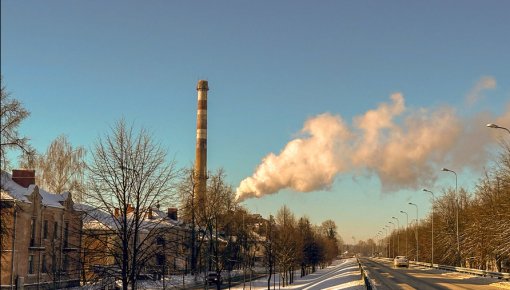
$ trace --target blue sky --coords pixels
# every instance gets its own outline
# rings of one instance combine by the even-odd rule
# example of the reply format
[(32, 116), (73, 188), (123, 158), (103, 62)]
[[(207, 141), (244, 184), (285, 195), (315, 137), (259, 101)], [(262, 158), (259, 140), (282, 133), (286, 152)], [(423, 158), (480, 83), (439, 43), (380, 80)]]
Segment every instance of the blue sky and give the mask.
[[(320, 1), (6, 1), (1, 1), (1, 71), (6, 88), (32, 112), (21, 128), (40, 152), (59, 134), (66, 134), (74, 145), (81, 145), (90, 149), (99, 135), (106, 133), (111, 125), (122, 117), (150, 130), (182, 167), (192, 165), (194, 158), (196, 115), (196, 83), (200, 78), (209, 80), (208, 133), (208, 164), (211, 171), (223, 166), (233, 187), (251, 175), (268, 153), (278, 154), (299, 133), (307, 119), (326, 112), (341, 116), (348, 124), (355, 117), (389, 102), (391, 93), (401, 92), (405, 98), (406, 107), (410, 109), (452, 107), (460, 118), (474, 116), (482, 112), (496, 116), (504, 115), (510, 98), (510, 26), (508, 1)], [(299, 216), (308, 215), (316, 224), (330, 218), (336, 221), (344, 240), (364, 239), (374, 235), (401, 210), (414, 211), (406, 203), (411, 200), (419, 204), (422, 218), (430, 208), (428, 196), (408, 188), (382, 193), (379, 177), (368, 170), (363, 172), (342, 172), (328, 188), (305, 193), (284, 189), (275, 194), (243, 202), (248, 208), (267, 216), (286, 204)], [(474, 105), (466, 105), (466, 98), (483, 77), (491, 77), (497, 84), (482, 92)], [(473, 188), (478, 175), (468, 168), (459, 168), (459, 185)], [(435, 193), (454, 182), (453, 177), (439, 172), (431, 184)]]

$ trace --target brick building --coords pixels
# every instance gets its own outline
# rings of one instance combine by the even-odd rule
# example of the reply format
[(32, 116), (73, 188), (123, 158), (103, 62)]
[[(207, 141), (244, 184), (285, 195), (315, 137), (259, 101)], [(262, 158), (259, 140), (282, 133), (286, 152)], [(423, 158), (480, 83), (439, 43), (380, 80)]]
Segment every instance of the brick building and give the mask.
[[(157, 206), (143, 211), (144, 215), (140, 223), (140, 229), (137, 236), (139, 255), (137, 264), (140, 269), (140, 274), (148, 275), (154, 279), (159, 279), (163, 274), (167, 275), (187, 272), (187, 266), (189, 234), (187, 225), (177, 220), (177, 209), (173, 207), (164, 212)], [(119, 210), (115, 208), (112, 214), (91, 205), (79, 204), (80, 209), (84, 212), (82, 241), (84, 278), (89, 282), (97, 283), (111, 277), (120, 280), (121, 247), (120, 236), (121, 235)], [(134, 209), (130, 204), (127, 209), (127, 217), (130, 223)], [(134, 246), (130, 244), (130, 250)]]
[(1, 171), (1, 210), (0, 215), (2, 226), (1, 244), (0, 289), (11, 289), (13, 284), (17, 289), (24, 287), (24, 289), (46, 289), (55, 287), (60, 288), (79, 285), (81, 264), (80, 255), (81, 229), (82, 225), (81, 212), (74, 209), (74, 204), (71, 193), (56, 194), (47, 192), (35, 185), (35, 170), (13, 170), (13, 174)]

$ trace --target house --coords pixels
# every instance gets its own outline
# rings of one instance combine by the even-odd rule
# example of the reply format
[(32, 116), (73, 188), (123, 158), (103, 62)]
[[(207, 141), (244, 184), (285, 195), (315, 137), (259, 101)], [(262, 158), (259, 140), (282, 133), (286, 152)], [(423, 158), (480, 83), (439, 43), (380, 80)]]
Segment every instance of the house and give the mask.
[(81, 265), (80, 256), (81, 229), (82, 225), (81, 212), (74, 209), (74, 204), (71, 193), (67, 192), (58, 194), (48, 192), (38, 187), (35, 183), (35, 170), (13, 170), (12, 175), (1, 170), (1, 182), (0, 217), (2, 222), (0, 281), (1, 289), (12, 289), (11, 287), (18, 289), (43, 289), (79, 286)]
[[(181, 273), (187, 271), (188, 244), (190, 236), (187, 226), (177, 219), (177, 209), (169, 207), (166, 212), (159, 209), (159, 205), (143, 210), (143, 217), (140, 223), (140, 229), (136, 238), (139, 253), (138, 264), (141, 275), (149, 275), (153, 278), (160, 277), (163, 273), (167, 275)], [(101, 281), (106, 277), (114, 277), (119, 280), (120, 271), (121, 247), (120, 238), (122, 234), (119, 210), (114, 208), (112, 213), (95, 206), (80, 204), (80, 209), (84, 212), (82, 241), (84, 269), (84, 277), (88, 282)], [(127, 215), (130, 225), (134, 212), (134, 208), (128, 204)], [(132, 244), (129, 249), (134, 249)]]

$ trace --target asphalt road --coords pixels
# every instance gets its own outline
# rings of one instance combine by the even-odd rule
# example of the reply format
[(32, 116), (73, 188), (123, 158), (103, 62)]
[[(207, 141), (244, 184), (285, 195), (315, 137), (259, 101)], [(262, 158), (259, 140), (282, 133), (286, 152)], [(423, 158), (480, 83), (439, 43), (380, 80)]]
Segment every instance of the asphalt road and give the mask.
[(375, 259), (362, 258), (360, 261), (367, 269), (371, 278), (376, 282), (376, 286), (378, 290), (397, 289), (417, 289), (421, 290), (436, 289), (453, 289), (458, 290), (463, 289), (488, 290), (492, 289), (496, 290), (501, 289), (490, 284), (500, 282), (501, 280), (490, 278), (481, 277), (435, 269), (419, 266), (415, 266), (411, 264), (409, 268), (395, 268), (390, 261)]

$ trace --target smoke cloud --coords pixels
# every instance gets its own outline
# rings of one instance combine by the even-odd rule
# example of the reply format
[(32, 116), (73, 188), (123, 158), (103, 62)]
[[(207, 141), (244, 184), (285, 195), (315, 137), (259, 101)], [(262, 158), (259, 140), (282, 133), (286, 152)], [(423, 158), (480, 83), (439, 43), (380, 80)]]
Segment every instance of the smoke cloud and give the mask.
[(432, 110), (424, 108), (412, 110), (406, 108), (404, 96), (398, 92), (390, 96), (390, 102), (381, 104), (376, 108), (354, 118), (351, 127), (339, 116), (326, 113), (310, 118), (305, 123), (297, 138), (290, 141), (278, 155), (271, 153), (264, 158), (251, 177), (244, 179), (237, 189), (237, 199), (241, 201), (246, 199), (275, 193), (287, 187), (299, 192), (306, 192), (330, 188), (338, 174), (349, 172), (353, 173), (364, 172), (377, 175), (381, 183), (382, 191), (387, 192), (403, 189), (414, 189), (431, 184), (437, 176), (438, 168), (451, 166), (455, 168), (467, 167), (480, 168), (486, 159), (486, 144), (491, 141), (490, 134), (485, 126), (486, 120), (498, 120), (490, 116), (482, 115), (469, 119), (460, 119), (451, 107), (443, 107)]
[(467, 95), (466, 98), (466, 103), (470, 106), (474, 104), (483, 97), (483, 93), (485, 90), (492, 89), (496, 88), (496, 81), (494, 77), (490, 76), (485, 76), (478, 80), (477, 82)]

